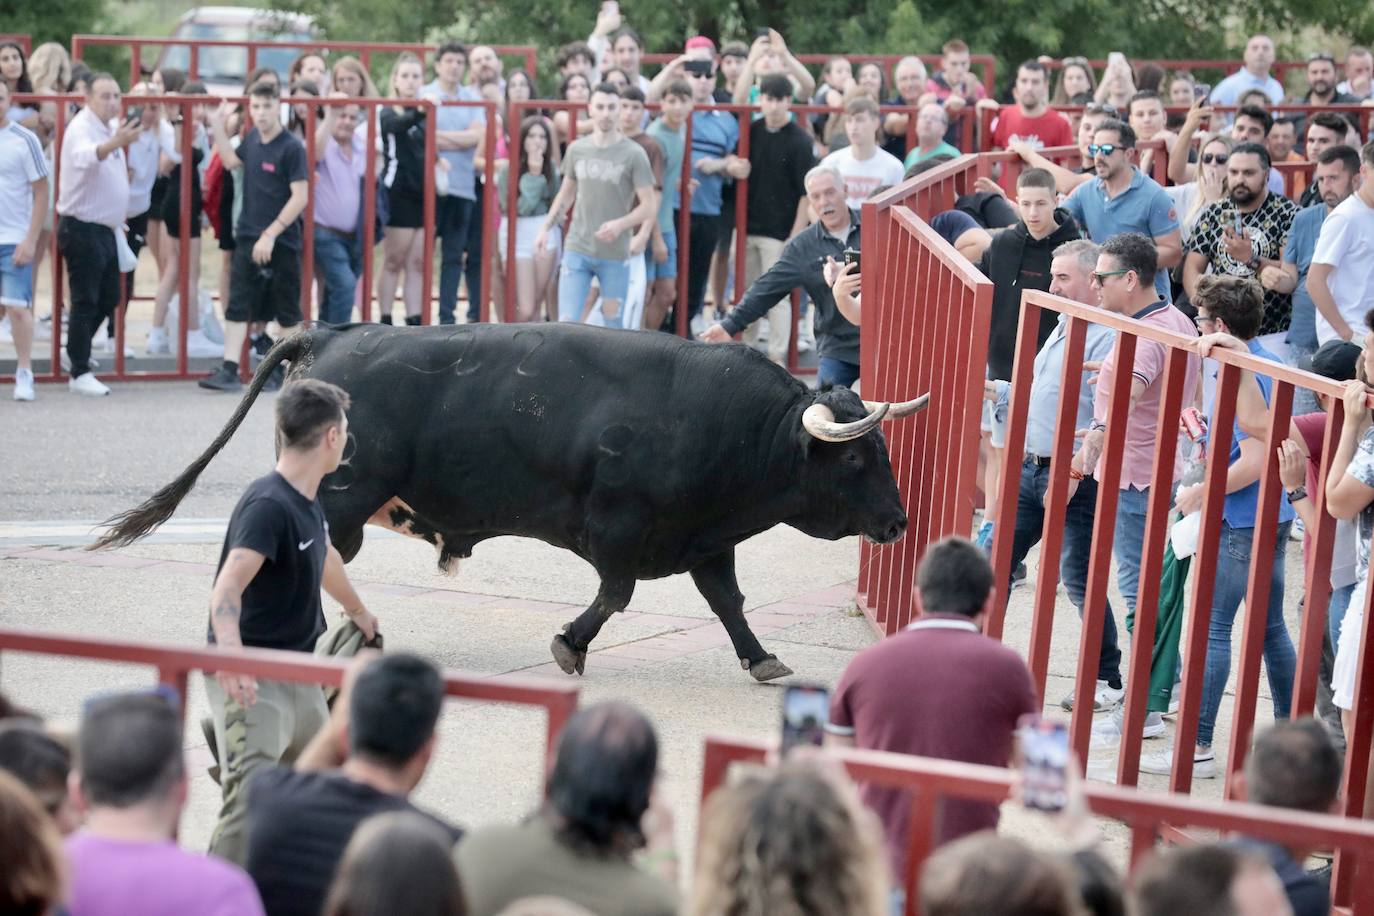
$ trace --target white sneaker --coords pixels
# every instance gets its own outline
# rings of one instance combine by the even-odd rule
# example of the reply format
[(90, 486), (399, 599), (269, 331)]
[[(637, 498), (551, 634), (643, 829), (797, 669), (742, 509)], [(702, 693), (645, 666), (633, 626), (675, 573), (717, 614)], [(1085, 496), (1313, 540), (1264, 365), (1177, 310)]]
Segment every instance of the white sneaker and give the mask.
[(689, 320), (689, 333), (692, 338), (698, 337), (707, 328), (702, 315), (698, 314)]
[(107, 396), (111, 390), (98, 380), (91, 371), (69, 381), (69, 390), (82, 396), (95, 397)]
[[(1096, 750), (1113, 748), (1119, 745), (1123, 734), (1124, 716), (1124, 706), (1118, 705), (1108, 717), (1094, 720), (1090, 737), (1090, 749)], [(1160, 713), (1153, 711), (1148, 713), (1142, 728), (1142, 738), (1147, 739), (1158, 737), (1166, 732), (1166, 726)]]
[(145, 354), (151, 356), (170, 353), (170, 345), (165, 330), (158, 327), (152, 327), (149, 332), (145, 349)]
[(17, 401), (26, 401), (30, 402), (35, 400), (35, 391), (32, 371), (28, 369), (19, 369), (16, 373), (15, 387), (12, 398)]
[[(1168, 775), (1172, 772), (1173, 756), (1173, 747), (1160, 752), (1140, 755), (1139, 772), (1157, 775)], [(1216, 777), (1215, 756), (1209, 751), (1200, 756), (1195, 754), (1193, 762), (1193, 778), (1198, 779), (1208, 779)]]
[[(107, 335), (97, 337), (97, 340), (93, 341), (92, 350), (104, 353), (111, 354), (115, 353), (116, 343), (116, 338)], [(133, 348), (126, 343), (124, 347), (124, 355), (126, 359), (130, 359), (135, 358), (136, 354)]]
[(771, 329), (769, 321), (766, 317), (758, 320), (755, 325), (756, 331), (756, 339), (760, 342), (768, 342)]
[[(1106, 680), (1098, 679), (1096, 683), (1096, 688), (1094, 696), (1094, 713), (1100, 713), (1113, 710), (1120, 706), (1124, 697), (1124, 688), (1112, 688)], [(1060, 706), (1067, 711), (1072, 711), (1075, 694), (1071, 693), (1061, 700)]]
[(215, 343), (209, 340), (201, 329), (195, 329), (187, 331), (186, 349), (189, 357), (220, 357), (223, 353), (223, 345)]

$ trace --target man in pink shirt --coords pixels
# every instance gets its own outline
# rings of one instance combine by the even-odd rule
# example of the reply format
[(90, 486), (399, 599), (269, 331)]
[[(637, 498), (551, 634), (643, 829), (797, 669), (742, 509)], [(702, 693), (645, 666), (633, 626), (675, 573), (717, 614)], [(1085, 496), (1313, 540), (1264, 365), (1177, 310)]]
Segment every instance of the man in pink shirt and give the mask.
[(110, 390), (93, 375), (89, 362), (91, 341), (96, 329), (114, 314), (120, 300), (120, 274), (115, 233), (121, 233), (129, 201), (129, 179), (125, 150), (143, 130), (137, 117), (119, 124), (121, 92), (118, 83), (107, 73), (94, 74), (88, 84), (85, 105), (67, 127), (61, 151), (56, 237), (67, 266), (71, 298), (67, 351), (70, 362), (70, 390), (84, 396), (106, 396)]
[(74, 791), (76, 804), (86, 814), (86, 827), (67, 838), (65, 846), (71, 870), (68, 912), (73, 916), (256, 916), (264, 912), (258, 892), (245, 872), (224, 860), (181, 850), (173, 839), (188, 792), (180, 721), (173, 706), (180, 698), (160, 690), (137, 694), (112, 695), (89, 702), (80, 723)]
[[(1168, 349), (1165, 345), (1138, 337), (1131, 371), (1133, 378), (1125, 421), (1127, 425), (1122, 461), (1113, 551), (1118, 567), (1118, 584), (1132, 618), (1135, 614), (1141, 561)], [(1154, 241), (1138, 233), (1122, 233), (1109, 237), (1101, 247), (1094, 277), (1103, 309), (1195, 339), (1198, 333), (1191, 319), (1167, 300), (1159, 297), (1154, 285), (1158, 253)], [(1093, 417), (1072, 465), (1074, 472), (1102, 477), (1101, 459), (1118, 352), (1115, 347), (1103, 363), (1096, 387)], [(1182, 402), (1187, 407), (1196, 404), (1200, 374), (1200, 359), (1190, 350)], [(1164, 733), (1164, 724), (1158, 712), (1152, 712), (1146, 720), (1145, 737), (1154, 737)], [(1182, 462), (1175, 463), (1175, 483), (1182, 474)]]

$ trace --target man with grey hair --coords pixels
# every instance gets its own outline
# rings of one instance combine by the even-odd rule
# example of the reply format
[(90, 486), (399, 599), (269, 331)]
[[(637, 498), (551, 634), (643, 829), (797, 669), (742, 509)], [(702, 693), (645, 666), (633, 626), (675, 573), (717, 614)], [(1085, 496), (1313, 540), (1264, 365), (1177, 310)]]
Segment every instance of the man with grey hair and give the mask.
[[(1045, 516), (1045, 499), (1055, 438), (1067, 341), (1069, 316), (1061, 314), (1055, 327), (1035, 357), (1013, 540), (1011, 569), (1015, 569), (1041, 539)], [(1082, 615), (1097, 498), (1096, 481), (1086, 474), (1072, 493), (1066, 509), (1060, 571), (1070, 598)], [(1050, 293), (1091, 307), (1101, 308), (1092, 280), (1100, 248), (1091, 241), (1080, 239), (1061, 244), (1052, 252)], [(1121, 654), (1110, 606), (1105, 616), (1094, 701), (1094, 712), (1108, 710), (1120, 703), (1124, 695), (1120, 669)], [(1101, 324), (1088, 324), (1083, 359), (1087, 362), (1101, 362), (1111, 352), (1115, 338), (1113, 330)], [(1091, 373), (1084, 371), (1074, 394), (1077, 401), (1075, 429), (1086, 428), (1093, 415), (1094, 386), (1089, 381)], [(1072, 694), (1060, 704), (1071, 708)], [(1076, 451), (1079, 444), (1075, 438), (1071, 446)]]
[(949, 125), (949, 118), (944, 108), (939, 103), (931, 102), (920, 107), (917, 117), (916, 133), (917, 145), (907, 153), (904, 163), (904, 168), (909, 169), (914, 165), (936, 156), (947, 155), (956, 157), (960, 155), (960, 151), (944, 139)]
[[(887, 100), (879, 100), (882, 104), (914, 107), (920, 105), (923, 99), (930, 97), (927, 91), (928, 71), (918, 56), (909, 55), (900, 59), (892, 69), (894, 94)], [(908, 154), (907, 137), (910, 115), (906, 112), (892, 112), (883, 117), (882, 148), (900, 161)]]
[(822, 164), (808, 171), (804, 179), (807, 199), (817, 221), (793, 237), (783, 249), (777, 261), (748, 288), (742, 301), (724, 318), (699, 335), (707, 343), (725, 343), (768, 312), (769, 307), (798, 287), (804, 288), (815, 304), (815, 333), (820, 360), (817, 385), (833, 384), (848, 386), (859, 378), (859, 329), (839, 311), (824, 272), (827, 263), (833, 263), (832, 270), (839, 269), (846, 249), (860, 249), (859, 212), (846, 207), (844, 178), (836, 168)]

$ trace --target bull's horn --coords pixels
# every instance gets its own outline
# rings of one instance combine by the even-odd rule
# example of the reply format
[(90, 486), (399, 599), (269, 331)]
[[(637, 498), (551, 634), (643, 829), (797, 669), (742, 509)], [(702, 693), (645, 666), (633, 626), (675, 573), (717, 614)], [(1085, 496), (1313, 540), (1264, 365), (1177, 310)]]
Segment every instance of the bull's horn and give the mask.
[(844, 442), (860, 437), (876, 427), (887, 413), (890, 405), (882, 402), (865, 417), (859, 420), (843, 423), (837, 422), (831, 409), (823, 404), (813, 404), (803, 412), (802, 421), (804, 428), (815, 438), (829, 442)]
[[(886, 419), (899, 419), (914, 414), (924, 409), (928, 406), (930, 394), (928, 393), (910, 401), (890, 404), (890, 409)], [(877, 410), (884, 402), (863, 401), (865, 408), (871, 411)]]

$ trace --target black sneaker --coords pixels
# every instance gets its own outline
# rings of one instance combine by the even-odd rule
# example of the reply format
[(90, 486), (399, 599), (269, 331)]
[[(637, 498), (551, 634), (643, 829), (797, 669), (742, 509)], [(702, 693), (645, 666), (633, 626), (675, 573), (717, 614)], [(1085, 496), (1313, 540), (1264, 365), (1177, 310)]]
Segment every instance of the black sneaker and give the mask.
[(253, 372), (276, 342), (265, 333), (262, 333), (257, 337), (250, 340), (249, 351), (249, 370)]
[(1011, 587), (1016, 588), (1024, 584), (1027, 578), (1028, 572), (1024, 562), (1018, 564), (1013, 573)]
[(282, 387), (284, 380), (285, 369), (282, 365), (278, 364), (269, 376), (262, 389), (263, 391), (272, 392), (279, 391)]
[(242, 386), (236, 370), (222, 364), (212, 375), (199, 380), (198, 386), (205, 389), (229, 392), (237, 392), (241, 390)]

